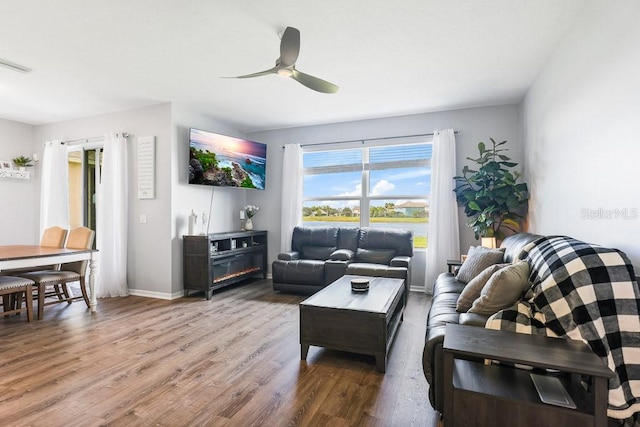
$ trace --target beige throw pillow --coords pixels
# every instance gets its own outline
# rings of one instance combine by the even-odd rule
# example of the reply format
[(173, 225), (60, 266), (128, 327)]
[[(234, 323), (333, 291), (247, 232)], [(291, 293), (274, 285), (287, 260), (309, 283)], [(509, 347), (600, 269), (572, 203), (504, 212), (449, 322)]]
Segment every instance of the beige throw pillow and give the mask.
[(480, 246), (476, 247), (470, 247), (467, 258), (462, 264), (455, 278), (465, 283), (469, 282), (489, 266), (503, 262), (504, 248), (496, 249), (491, 249)]
[(487, 315), (491, 315), (505, 308), (512, 306), (530, 286), (528, 280), (530, 267), (526, 261), (522, 260), (501, 269), (493, 274), (483, 288), (479, 297), (474, 301), (472, 306), (467, 312), (472, 313)]
[(474, 302), (481, 294), (483, 288), (487, 282), (495, 272), (509, 265), (510, 264), (495, 264), (488, 267), (470, 281), (464, 288), (457, 301), (456, 308), (457, 312), (467, 312)]

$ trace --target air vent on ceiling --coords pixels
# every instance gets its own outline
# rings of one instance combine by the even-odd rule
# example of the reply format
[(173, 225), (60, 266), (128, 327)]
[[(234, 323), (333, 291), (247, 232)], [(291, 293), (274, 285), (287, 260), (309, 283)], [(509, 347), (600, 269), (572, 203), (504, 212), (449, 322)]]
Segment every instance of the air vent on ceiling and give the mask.
[(27, 73), (32, 71), (31, 69), (25, 66), (0, 58), (0, 66), (16, 71), (24, 73)]

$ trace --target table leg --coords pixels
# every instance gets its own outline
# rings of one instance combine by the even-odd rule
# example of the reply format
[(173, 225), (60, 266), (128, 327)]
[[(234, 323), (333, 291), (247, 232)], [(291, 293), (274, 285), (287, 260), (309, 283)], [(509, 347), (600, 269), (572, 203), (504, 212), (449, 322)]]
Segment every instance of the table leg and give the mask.
[(595, 426), (600, 427), (606, 427), (607, 423), (608, 394), (608, 382), (606, 378), (602, 377), (594, 377), (594, 410)]
[(301, 343), (301, 360), (306, 360), (308, 353), (309, 348), (309, 344), (307, 344)]
[(444, 397), (443, 420), (443, 424), (445, 427), (454, 426), (453, 421), (454, 416), (453, 413), (453, 368), (454, 360), (453, 354), (445, 351), (444, 354), (443, 379), (444, 383)]
[(96, 277), (98, 270), (98, 262), (97, 257), (91, 257), (89, 264), (89, 278), (90, 300), (90, 312), (96, 312), (97, 302), (95, 287), (95, 283)]
[(386, 371), (386, 352), (380, 352), (375, 355), (376, 365), (376, 367), (379, 372), (385, 373)]

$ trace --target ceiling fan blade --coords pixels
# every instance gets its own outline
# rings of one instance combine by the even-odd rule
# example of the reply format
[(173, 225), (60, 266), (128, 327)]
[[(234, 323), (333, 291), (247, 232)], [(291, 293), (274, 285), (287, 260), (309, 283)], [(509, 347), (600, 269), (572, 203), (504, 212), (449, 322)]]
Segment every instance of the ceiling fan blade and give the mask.
[(339, 87), (334, 84), (329, 82), (304, 73), (299, 71), (293, 68), (291, 77), (295, 80), (307, 87), (311, 89), (319, 92), (328, 93), (334, 93), (338, 91)]
[(273, 67), (271, 69), (255, 73), (245, 75), (228, 77), (223, 77), (226, 78), (250, 78), (257, 77), (270, 74), (274, 74), (277, 73), (278, 67)]
[(284, 32), (281, 40), (280, 49), (280, 63), (282, 66), (287, 67), (295, 64), (299, 54), (300, 44), (300, 34), (299, 30), (293, 27), (287, 27)]

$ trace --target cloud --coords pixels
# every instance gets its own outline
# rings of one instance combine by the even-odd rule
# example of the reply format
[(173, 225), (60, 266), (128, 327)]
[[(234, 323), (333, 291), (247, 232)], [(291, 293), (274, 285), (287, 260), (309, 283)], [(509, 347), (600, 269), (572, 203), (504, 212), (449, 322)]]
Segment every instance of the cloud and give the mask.
[[(392, 191), (397, 187), (394, 184), (384, 179), (377, 182), (373, 187), (371, 191), (371, 195), (376, 196), (383, 195)], [(353, 190), (340, 193), (338, 196), (344, 196), (360, 198), (362, 194), (362, 184), (358, 182)]]
[(374, 186), (371, 191), (371, 195), (375, 196), (382, 195), (389, 192), (393, 191), (395, 189), (395, 185), (386, 180), (379, 180)]
[(355, 189), (350, 191), (348, 191), (338, 194), (338, 196), (344, 196), (357, 197), (361, 197), (362, 193), (362, 185), (363, 184), (359, 183), (355, 185)]

